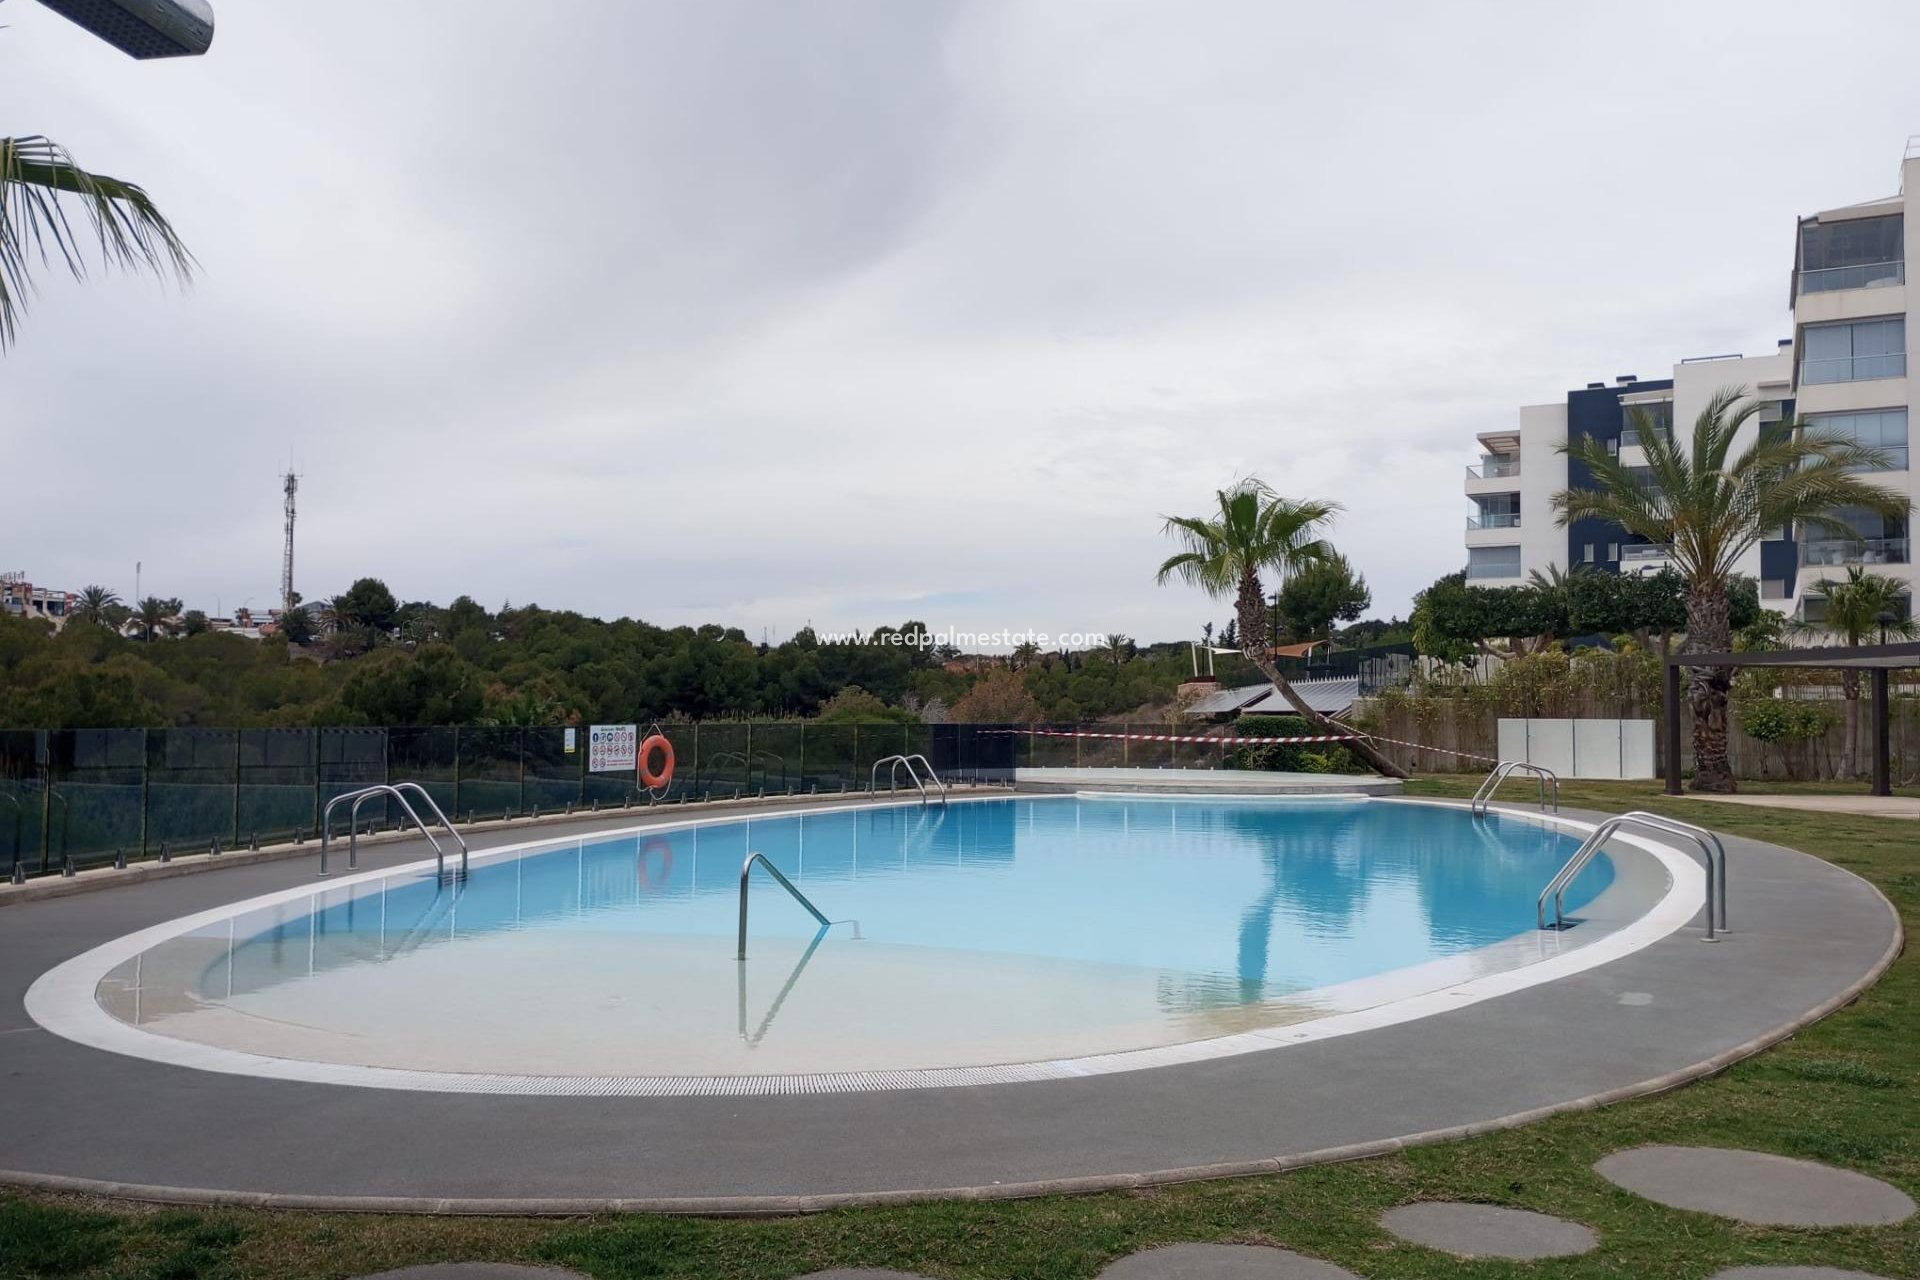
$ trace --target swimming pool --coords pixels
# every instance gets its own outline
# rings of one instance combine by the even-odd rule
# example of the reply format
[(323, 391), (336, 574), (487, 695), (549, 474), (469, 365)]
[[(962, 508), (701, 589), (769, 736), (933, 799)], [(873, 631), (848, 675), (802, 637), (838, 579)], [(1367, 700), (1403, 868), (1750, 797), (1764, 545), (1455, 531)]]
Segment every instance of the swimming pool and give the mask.
[[(1599, 938), (1634, 914), (1617, 906), (1564, 935), (1535, 930), (1535, 895), (1577, 844), (1577, 836), (1514, 815), (1475, 820), (1458, 808), (1372, 800), (1249, 800), (1081, 795), (866, 807), (676, 824), (478, 854), (465, 880), (435, 876), (431, 863), (294, 890), (144, 931), (94, 953), (93, 998), (120, 1029), (109, 1048), (219, 1069), (409, 1087), (676, 1092), (839, 1080), (845, 1088), (1032, 1078), (1244, 1051), (1317, 1035), (1320, 1022), (1535, 965)], [(740, 866), (750, 851), (766, 855), (835, 922), (823, 929), (771, 879), (755, 872), (747, 962), (734, 959)], [(1570, 910), (1620, 897), (1614, 862), (1599, 858), (1572, 888)]]

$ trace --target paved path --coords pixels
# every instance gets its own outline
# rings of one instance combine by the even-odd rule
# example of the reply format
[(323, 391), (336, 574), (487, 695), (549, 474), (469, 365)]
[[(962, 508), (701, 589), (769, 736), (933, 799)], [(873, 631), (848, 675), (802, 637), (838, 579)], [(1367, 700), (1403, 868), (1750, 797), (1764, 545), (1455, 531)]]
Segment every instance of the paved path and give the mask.
[(1404, 1205), (1388, 1210), (1379, 1220), (1384, 1229), (1406, 1241), (1464, 1257), (1527, 1260), (1569, 1256), (1590, 1252), (1600, 1243), (1594, 1232), (1583, 1225), (1541, 1213), (1493, 1205), (1434, 1201)]
[(1145, 1250), (1118, 1260), (1101, 1272), (1097, 1280), (1359, 1280), (1353, 1273), (1332, 1264), (1272, 1247), (1213, 1244), (1178, 1244)]
[(1868, 1273), (1824, 1267), (1786, 1266), (1742, 1266), (1716, 1272), (1709, 1280), (1890, 1280)]
[(1783, 809), (1820, 813), (1902, 818), (1920, 820), (1920, 798), (1894, 796), (1789, 794), (1767, 795), (1714, 795), (1690, 792), (1686, 798), (1724, 804)]
[(1613, 1153), (1596, 1163), (1596, 1171), (1613, 1183), (1664, 1206), (1714, 1214), (1757, 1225), (1800, 1227), (1877, 1226), (1899, 1223), (1915, 1214), (1916, 1203), (1899, 1189), (1867, 1175), (1818, 1163), (1759, 1152), (1708, 1147), (1650, 1146)]
[[(9, 1104), (0, 1144), (1, 1180), (152, 1198), (423, 1212), (612, 1209), (776, 1211), (953, 1194), (988, 1197), (1133, 1186), (1156, 1180), (1275, 1171), (1313, 1160), (1395, 1150), (1409, 1137), (1428, 1140), (1670, 1084), (1706, 1064), (1725, 1064), (1848, 994), (1890, 957), (1898, 922), (1872, 886), (1820, 860), (1747, 840), (1730, 839), (1732, 940), (1709, 947), (1692, 926), (1637, 953), (1584, 973), (1429, 1018), (1338, 1038), (1188, 1065), (1044, 1083), (772, 1097), (552, 1098), (387, 1091), (267, 1080), (170, 1067), (87, 1048), (38, 1029), (20, 1004), (27, 985), (54, 963), (140, 927), (312, 880), (312, 861), (266, 863), (0, 909), (0, 1087)], [(363, 866), (416, 860), (420, 844), (368, 849)]]

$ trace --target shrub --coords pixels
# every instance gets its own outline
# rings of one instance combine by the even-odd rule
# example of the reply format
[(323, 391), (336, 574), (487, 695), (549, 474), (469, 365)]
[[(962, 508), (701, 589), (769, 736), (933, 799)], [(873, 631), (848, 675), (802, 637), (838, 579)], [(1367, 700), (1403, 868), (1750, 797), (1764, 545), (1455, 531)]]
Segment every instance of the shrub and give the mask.
[[(1336, 743), (1320, 744), (1260, 744), (1235, 747), (1228, 752), (1225, 762), (1228, 767), (1254, 770), (1323, 773), (1365, 771), (1345, 748)], [(1277, 737), (1316, 736), (1324, 731), (1302, 717), (1293, 715), (1274, 716), (1251, 715), (1242, 717), (1231, 726), (1232, 735), (1238, 737)]]

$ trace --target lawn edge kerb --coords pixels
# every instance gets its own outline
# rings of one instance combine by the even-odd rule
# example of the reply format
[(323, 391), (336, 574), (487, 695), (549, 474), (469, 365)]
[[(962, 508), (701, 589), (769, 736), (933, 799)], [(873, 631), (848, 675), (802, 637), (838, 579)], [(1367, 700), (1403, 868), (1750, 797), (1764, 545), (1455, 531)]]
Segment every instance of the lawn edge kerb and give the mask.
[(848, 1208), (896, 1206), (936, 1201), (977, 1202), (1088, 1194), (1282, 1173), (1314, 1165), (1357, 1161), (1521, 1127), (1558, 1115), (1590, 1111), (1621, 1102), (1655, 1096), (1715, 1075), (1791, 1037), (1849, 1005), (1880, 980), (1904, 950), (1905, 930), (1899, 911), (1878, 886), (1849, 869), (1801, 850), (1792, 850), (1838, 869), (1864, 884), (1893, 920), (1893, 935), (1886, 949), (1865, 974), (1841, 991), (1794, 1019), (1704, 1060), (1637, 1083), (1465, 1125), (1285, 1156), (1131, 1173), (940, 1188), (786, 1196), (471, 1198), (309, 1195), (125, 1183), (78, 1177), (0, 1170), (0, 1187), (143, 1203), (326, 1213), (450, 1216), (575, 1217), (612, 1213), (724, 1217), (774, 1217), (810, 1214)]

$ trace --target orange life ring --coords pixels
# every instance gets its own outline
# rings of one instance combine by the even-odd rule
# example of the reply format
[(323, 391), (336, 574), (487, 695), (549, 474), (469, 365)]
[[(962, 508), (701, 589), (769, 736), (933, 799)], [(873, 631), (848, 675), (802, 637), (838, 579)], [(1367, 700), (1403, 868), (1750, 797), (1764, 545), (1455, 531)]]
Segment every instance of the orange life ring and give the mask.
[[(675, 766), (675, 752), (671, 743), (664, 735), (654, 734), (646, 739), (640, 746), (638, 757), (638, 776), (642, 784), (649, 789), (666, 788), (671, 783)], [(652, 758), (656, 750), (664, 754), (664, 764), (657, 769), (652, 766)]]

